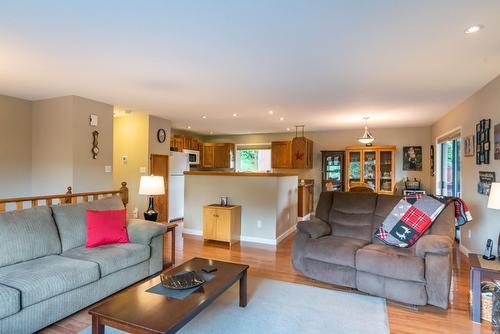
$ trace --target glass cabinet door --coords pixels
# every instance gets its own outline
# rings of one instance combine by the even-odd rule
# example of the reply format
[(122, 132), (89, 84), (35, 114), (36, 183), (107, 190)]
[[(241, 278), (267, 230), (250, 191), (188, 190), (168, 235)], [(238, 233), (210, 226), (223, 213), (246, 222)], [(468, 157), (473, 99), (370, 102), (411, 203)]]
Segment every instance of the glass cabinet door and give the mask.
[(365, 182), (371, 188), (376, 191), (376, 168), (377, 164), (376, 157), (376, 151), (364, 151), (363, 154), (363, 182)]
[(348, 159), (349, 171), (348, 169), (349, 181), (349, 187), (351, 187), (352, 183), (361, 182), (361, 152), (351, 151), (353, 152), (349, 152)]
[(393, 192), (393, 168), (394, 170), (393, 151), (380, 151), (380, 172), (379, 191), (388, 192)]
[(331, 182), (333, 187), (332, 191), (341, 191), (342, 189), (343, 177), (342, 173), (343, 159), (342, 154), (337, 153), (333, 153), (328, 155), (324, 159), (324, 170), (323, 177), (324, 177), (323, 181), (327, 182)]

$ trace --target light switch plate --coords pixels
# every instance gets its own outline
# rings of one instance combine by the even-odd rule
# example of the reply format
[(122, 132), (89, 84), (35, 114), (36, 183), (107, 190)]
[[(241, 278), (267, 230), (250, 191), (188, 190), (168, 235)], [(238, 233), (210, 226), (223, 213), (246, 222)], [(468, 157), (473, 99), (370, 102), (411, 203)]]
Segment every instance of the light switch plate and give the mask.
[(104, 167), (105, 173), (111, 173), (112, 171), (112, 166), (110, 165), (105, 165)]
[(90, 127), (91, 126), (97, 127), (98, 125), (98, 115), (92, 114), (91, 114), (89, 118)]
[(148, 173), (147, 172), (147, 171), (146, 167), (140, 167), (139, 169), (139, 173), (144, 174)]

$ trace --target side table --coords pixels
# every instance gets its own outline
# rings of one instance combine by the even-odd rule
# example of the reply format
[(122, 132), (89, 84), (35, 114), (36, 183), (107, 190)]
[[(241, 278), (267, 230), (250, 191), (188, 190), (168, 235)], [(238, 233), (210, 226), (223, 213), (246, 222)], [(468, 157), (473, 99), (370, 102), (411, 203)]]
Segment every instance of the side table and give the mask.
[[(166, 269), (175, 265), (175, 256), (176, 234), (176, 228), (179, 224), (172, 222), (158, 222), (167, 226), (167, 230), (163, 236), (163, 269)], [(168, 249), (167, 245), (168, 241), (168, 235), (169, 231), (171, 235), (170, 256), (170, 261), (168, 258)]]
[(470, 271), (470, 288), (472, 295), (471, 317), (473, 322), (480, 323), (481, 321), (481, 281), (486, 279), (495, 280), (500, 280), (500, 260), (487, 261), (482, 258), (482, 255), (470, 253), (468, 256), (471, 268)]

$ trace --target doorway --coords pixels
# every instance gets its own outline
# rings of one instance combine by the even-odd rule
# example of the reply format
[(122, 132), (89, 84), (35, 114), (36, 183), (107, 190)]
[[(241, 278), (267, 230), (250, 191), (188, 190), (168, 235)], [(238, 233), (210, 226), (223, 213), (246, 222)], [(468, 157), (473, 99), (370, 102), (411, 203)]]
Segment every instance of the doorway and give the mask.
[(438, 194), (444, 196), (461, 197), (461, 157), (460, 132), (451, 137), (447, 136), (444, 140), (440, 140), (438, 144), (438, 155), (439, 159), (438, 164)]
[(168, 222), (168, 196), (169, 164), (169, 156), (165, 155), (151, 154), (150, 159), (150, 173), (156, 176), (163, 176), (165, 184), (165, 195), (154, 196), (154, 202), (156, 211), (158, 211), (158, 222)]

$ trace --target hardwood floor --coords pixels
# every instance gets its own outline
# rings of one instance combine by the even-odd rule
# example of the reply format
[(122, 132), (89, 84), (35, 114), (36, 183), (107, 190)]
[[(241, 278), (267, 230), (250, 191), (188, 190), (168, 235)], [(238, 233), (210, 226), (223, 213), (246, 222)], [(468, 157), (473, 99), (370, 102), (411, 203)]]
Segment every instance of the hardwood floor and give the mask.
[[(472, 323), (469, 319), (468, 292), (469, 288), (469, 266), (467, 258), (455, 248), (455, 254), (450, 307), (447, 311), (431, 306), (419, 307), (418, 310), (413, 310), (406, 306), (387, 301), (391, 333), (431, 333), (435, 334), (444, 333), (491, 333), (490, 323), (483, 321), (481, 325)], [(182, 238), (182, 228), (178, 228), (177, 233), (176, 258), (179, 263), (196, 256), (249, 264), (249, 280), (253, 276), (341, 290), (347, 290), (340, 287), (322, 283), (306, 278), (294, 271), (291, 265), (291, 247), (293, 235), (284, 240), (277, 248), (245, 244), (241, 245), (237, 244), (229, 249), (228, 245), (216, 243), (204, 243), (200, 238), (188, 237)], [(92, 320), (85, 309), (39, 332), (46, 334), (59, 334), (76, 333), (90, 325)]]

